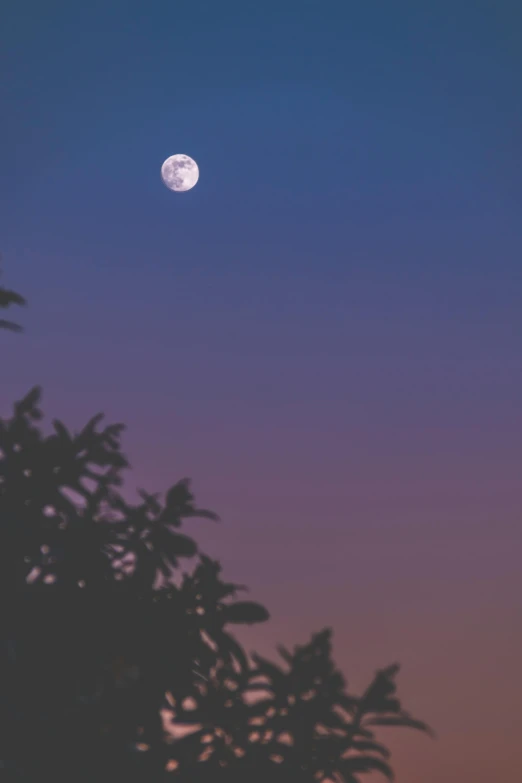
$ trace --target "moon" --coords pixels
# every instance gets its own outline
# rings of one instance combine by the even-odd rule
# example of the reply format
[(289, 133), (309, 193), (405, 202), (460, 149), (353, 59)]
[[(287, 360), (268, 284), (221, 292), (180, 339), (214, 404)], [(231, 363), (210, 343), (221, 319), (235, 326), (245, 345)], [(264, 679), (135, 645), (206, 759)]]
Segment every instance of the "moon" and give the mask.
[(176, 192), (184, 192), (189, 190), (195, 186), (199, 178), (199, 169), (195, 161), (190, 157), (184, 154), (175, 154), (166, 159), (162, 165), (161, 170), (161, 176), (164, 183), (168, 188)]

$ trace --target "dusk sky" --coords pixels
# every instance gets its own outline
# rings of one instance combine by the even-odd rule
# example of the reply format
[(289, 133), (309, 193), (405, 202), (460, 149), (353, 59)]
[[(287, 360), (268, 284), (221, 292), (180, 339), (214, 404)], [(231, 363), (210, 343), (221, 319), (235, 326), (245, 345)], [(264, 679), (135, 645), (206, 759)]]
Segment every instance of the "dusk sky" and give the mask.
[[(1, 334), (0, 416), (35, 383), (44, 386), (44, 410), (76, 430), (97, 411), (128, 425), (124, 446), (132, 464), (127, 485), (159, 492), (181, 477), (192, 476), (198, 503), (219, 512), (223, 524), (194, 523), (192, 530), (206, 552), (222, 560), (226, 579), (250, 585), (250, 597), (267, 605), (272, 620), (241, 635), (248, 648), (271, 654), (277, 643), (304, 643), (313, 631), (333, 626), (336, 660), (356, 692), (364, 687), (377, 667), (400, 661), (399, 690), (407, 709), (436, 728), (437, 741), (408, 731), (387, 732), (399, 783), (515, 783), (522, 778), (522, 532), (522, 306), (522, 5), (519, 0), (140, 0), (7, 0), (3, 11), (1, 225), (2, 283), (26, 295), (30, 307), (8, 315), (24, 323), (25, 335)], [(160, 182), (161, 163), (175, 152), (191, 155), (200, 167), (200, 181), (190, 192), (174, 194)]]

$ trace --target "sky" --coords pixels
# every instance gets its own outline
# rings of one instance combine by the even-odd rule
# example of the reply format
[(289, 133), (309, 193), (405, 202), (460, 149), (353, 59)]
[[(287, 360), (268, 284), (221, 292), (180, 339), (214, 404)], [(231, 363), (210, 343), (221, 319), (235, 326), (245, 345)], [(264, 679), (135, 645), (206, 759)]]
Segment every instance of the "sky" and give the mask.
[[(193, 478), (197, 501), (222, 515), (221, 525), (194, 522), (192, 530), (205, 550), (222, 561), (226, 578), (250, 585), (250, 597), (267, 605), (272, 621), (241, 635), (248, 648), (271, 654), (277, 643), (298, 644), (325, 626), (334, 627), (335, 657), (354, 691), (362, 690), (376, 669), (399, 660), (403, 705), (436, 728), (437, 741), (406, 731), (388, 735), (399, 783), (511, 783), (522, 778), (521, 466), (522, 326), (522, 7), (517, 0), (263, 0), (90, 0), (6, 0), (3, 13), (0, 243), (4, 284), (25, 294), (31, 306), (15, 315), (27, 327), (24, 335), (1, 334), (0, 416), (35, 383), (43, 386), (46, 413), (77, 429), (98, 411), (129, 426), (123, 443), (133, 465), (128, 485), (159, 492), (184, 475)], [(176, 152), (191, 155), (201, 168), (195, 189), (175, 195), (159, 179), (162, 161)]]

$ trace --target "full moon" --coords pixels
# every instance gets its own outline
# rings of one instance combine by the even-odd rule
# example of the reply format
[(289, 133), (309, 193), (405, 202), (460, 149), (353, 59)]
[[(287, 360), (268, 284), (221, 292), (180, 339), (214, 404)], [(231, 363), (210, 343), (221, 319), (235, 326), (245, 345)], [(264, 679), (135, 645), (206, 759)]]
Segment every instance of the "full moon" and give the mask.
[(199, 169), (195, 161), (187, 155), (181, 154), (175, 154), (166, 159), (162, 165), (161, 170), (162, 179), (165, 185), (170, 189), (176, 192), (183, 192), (189, 190), (195, 186), (199, 178)]

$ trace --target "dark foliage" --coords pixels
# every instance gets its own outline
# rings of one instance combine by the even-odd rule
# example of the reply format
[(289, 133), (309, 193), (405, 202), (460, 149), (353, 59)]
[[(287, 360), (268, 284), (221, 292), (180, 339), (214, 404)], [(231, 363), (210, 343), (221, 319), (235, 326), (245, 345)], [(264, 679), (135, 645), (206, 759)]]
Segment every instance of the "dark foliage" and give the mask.
[[(48, 436), (41, 432), (40, 390), (35, 388), (15, 408), (13, 418), (0, 421), (0, 559), (2, 729), (0, 755), (6, 780), (34, 783), (45, 780), (67, 783), (151, 783), (180, 780), (195, 783), (310, 783), (327, 779), (356, 783), (361, 773), (377, 770), (392, 778), (388, 750), (374, 739), (375, 726), (392, 725), (428, 729), (403, 711), (395, 695), (396, 666), (382, 670), (360, 699), (347, 694), (345, 681), (332, 662), (330, 630), (315, 634), (307, 645), (280, 652), (284, 665), (255, 656), (250, 660), (230, 631), (230, 625), (264, 622), (269, 614), (258, 603), (236, 600), (240, 586), (222, 581), (220, 565), (200, 552), (194, 540), (181, 531), (183, 523), (196, 516), (216, 520), (214, 513), (196, 508), (188, 480), (179, 481), (162, 497), (141, 491), (139, 503), (130, 503), (121, 495), (122, 471), (129, 465), (120, 448), (121, 425), (102, 426), (102, 416), (95, 417), (76, 435), (57, 420)], [(188, 573), (181, 573), (182, 559), (193, 564)]]
[[(17, 293), (11, 290), (6, 289), (0, 285), (0, 308), (8, 308), (10, 305), (15, 304), (21, 306), (25, 305), (26, 303), (25, 299)], [(19, 325), (11, 321), (0, 319), (0, 329), (20, 332), (22, 330)]]

